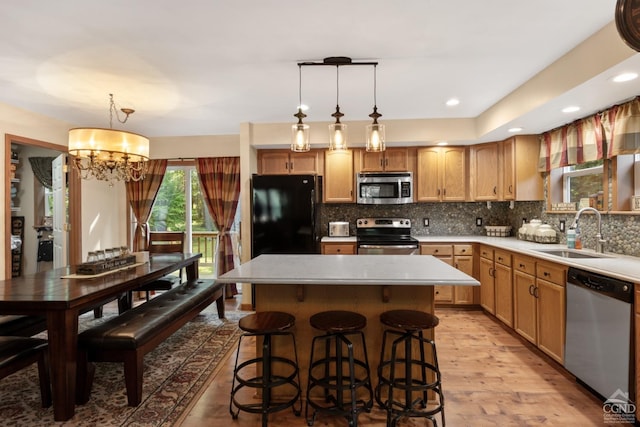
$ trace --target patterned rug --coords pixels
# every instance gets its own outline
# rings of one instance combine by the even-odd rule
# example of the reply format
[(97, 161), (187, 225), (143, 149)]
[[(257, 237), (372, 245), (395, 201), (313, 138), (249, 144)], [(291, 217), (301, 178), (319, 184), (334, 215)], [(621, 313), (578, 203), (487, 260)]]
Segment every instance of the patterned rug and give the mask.
[[(237, 326), (238, 319), (247, 313), (227, 312), (225, 321), (218, 319), (214, 304), (180, 329), (144, 358), (143, 401), (138, 407), (128, 407), (124, 380), (123, 365), (114, 363), (97, 363), (95, 378), (90, 401), (85, 405), (76, 407), (76, 415), (66, 422), (54, 422), (52, 407), (45, 409), (41, 408), (37, 371), (35, 364), (2, 380), (0, 386), (0, 426), (171, 426), (181, 417), (192, 401), (199, 393), (226, 354), (236, 346), (240, 332)], [(102, 322), (110, 316), (115, 315), (115, 308), (107, 305), (103, 319), (94, 319), (92, 312), (81, 316), (79, 326), (80, 330)]]

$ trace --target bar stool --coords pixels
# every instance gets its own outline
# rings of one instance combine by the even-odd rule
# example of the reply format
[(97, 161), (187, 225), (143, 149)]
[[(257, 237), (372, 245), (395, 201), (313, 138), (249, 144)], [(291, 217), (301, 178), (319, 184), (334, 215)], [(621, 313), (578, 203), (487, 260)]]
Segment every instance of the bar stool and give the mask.
[[(236, 356), (229, 409), (233, 419), (237, 419), (240, 411), (262, 414), (262, 426), (266, 427), (269, 414), (291, 407), (295, 415), (299, 416), (302, 408), (299, 369), (295, 338), (292, 332), (287, 331), (295, 325), (295, 317), (290, 314), (282, 312), (260, 312), (243, 317), (239, 322), (240, 329), (246, 332), (240, 337)], [(262, 337), (262, 355), (258, 357), (238, 363), (242, 339), (248, 337)], [(273, 336), (286, 336), (291, 338), (294, 351), (294, 359), (273, 355), (272, 340)], [(260, 402), (251, 402), (243, 401), (237, 393), (246, 387), (256, 390), (261, 397)], [(272, 400), (272, 391), (277, 388), (284, 392), (291, 391), (294, 397), (285, 397), (285, 400)], [(254, 400), (255, 396), (252, 392), (247, 400)], [(284, 373), (276, 372), (278, 367)], [(298, 401), (298, 408), (294, 407)]]
[[(313, 425), (317, 412), (325, 412), (346, 417), (350, 426), (357, 426), (357, 418), (359, 413), (363, 411), (369, 412), (373, 404), (373, 391), (370, 378), (370, 372), (364, 335), (362, 331), (366, 326), (366, 319), (363, 315), (348, 311), (326, 311), (313, 315), (310, 319), (310, 325), (314, 328), (325, 332), (325, 334), (313, 338), (312, 342), (306, 398), (305, 416), (309, 427)], [(349, 336), (359, 337), (362, 346), (363, 360), (354, 357), (354, 346)], [(324, 398), (324, 404), (310, 398), (314, 389), (322, 390)], [(319, 344), (318, 352), (324, 350), (324, 356), (316, 361), (314, 355)], [(358, 393), (362, 388), (368, 396), (366, 400), (358, 399)], [(313, 414), (309, 418), (309, 405), (314, 409)], [(346, 354), (342, 353), (346, 347)]]
[[(439, 413), (444, 427), (445, 423), (444, 408), (444, 397), (441, 385), (441, 375), (438, 364), (435, 341), (424, 337), (423, 331), (435, 328), (440, 321), (436, 316), (425, 312), (412, 310), (392, 310), (380, 314), (381, 324), (394, 329), (384, 329), (378, 374), (378, 384), (375, 391), (376, 402), (387, 411), (387, 426), (394, 426), (401, 417), (422, 417), (430, 420), (434, 427), (438, 425), (434, 416)], [(392, 342), (389, 358), (384, 359), (388, 340)], [(430, 359), (425, 358), (426, 349), (430, 349)], [(434, 397), (432, 401), (428, 401), (430, 396)]]

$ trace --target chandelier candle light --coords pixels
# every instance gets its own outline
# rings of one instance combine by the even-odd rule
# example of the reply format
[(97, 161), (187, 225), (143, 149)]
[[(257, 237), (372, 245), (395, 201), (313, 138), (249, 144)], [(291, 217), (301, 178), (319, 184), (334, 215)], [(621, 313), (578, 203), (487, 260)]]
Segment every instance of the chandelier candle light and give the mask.
[(301, 70), (302, 66), (336, 66), (336, 110), (331, 116), (335, 118), (335, 123), (329, 124), (329, 150), (347, 150), (347, 124), (341, 123), (340, 119), (345, 115), (340, 111), (339, 102), (339, 67), (350, 65), (362, 65), (374, 67), (374, 103), (373, 112), (369, 115), (374, 121), (366, 127), (366, 151), (385, 151), (385, 128), (383, 124), (379, 124), (377, 120), (383, 115), (377, 112), (376, 97), (376, 72), (377, 62), (353, 62), (351, 58), (347, 57), (329, 57), (320, 62), (304, 62), (298, 63), (299, 69), (299, 99), (298, 112), (293, 116), (298, 118), (298, 122), (292, 126), (292, 137), (291, 150), (298, 152), (309, 151), (310, 147), (309, 140), (309, 125), (303, 123), (302, 119), (308, 116), (302, 112), (301, 79)]
[(134, 110), (127, 108), (120, 108), (125, 117), (121, 121), (113, 99), (113, 95), (109, 93), (110, 99), (110, 128), (75, 128), (69, 130), (69, 154), (74, 156), (73, 162), (83, 179), (94, 178), (98, 180), (107, 181), (112, 185), (116, 181), (138, 181), (144, 178), (147, 168), (147, 162), (149, 158), (149, 140), (145, 136), (129, 132), (111, 129), (114, 112), (119, 123), (125, 123)]

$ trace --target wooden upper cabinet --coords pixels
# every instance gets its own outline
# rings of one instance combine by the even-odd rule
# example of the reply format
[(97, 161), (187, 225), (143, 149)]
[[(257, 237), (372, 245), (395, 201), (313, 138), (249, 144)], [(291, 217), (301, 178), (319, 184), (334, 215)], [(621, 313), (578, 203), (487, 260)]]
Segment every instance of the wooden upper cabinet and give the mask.
[(538, 170), (538, 163), (540, 144), (537, 136), (533, 135), (523, 135), (510, 138), (502, 142), (502, 169), (503, 173), (502, 192), (502, 200), (529, 201), (540, 200), (544, 200), (542, 175)]
[(366, 172), (381, 171), (410, 171), (409, 158), (409, 149), (406, 147), (401, 147), (399, 148), (388, 148), (383, 152), (369, 152), (362, 150), (360, 158), (361, 158), (361, 162), (360, 171)]
[(331, 151), (327, 150), (324, 155), (323, 201), (326, 203), (355, 203), (354, 184), (353, 150), (337, 151)]
[(321, 174), (321, 168), (319, 162), (319, 150), (313, 150), (302, 153), (292, 152), (288, 150), (276, 149), (278, 150), (258, 150), (258, 157), (259, 173), (264, 175), (275, 174)]
[(539, 144), (538, 137), (534, 135), (514, 136), (504, 141), (477, 145), (471, 147), (471, 172), (472, 199), (478, 201), (523, 201), (544, 200), (542, 175), (538, 172)]
[(466, 201), (466, 175), (465, 170), (466, 156), (464, 147), (427, 147), (417, 149), (417, 171), (415, 179), (416, 184), (416, 201), (420, 202), (435, 201)]
[(495, 201), (499, 200), (499, 143), (489, 143), (487, 144), (479, 144), (471, 147), (471, 180), (473, 199), (477, 201)]

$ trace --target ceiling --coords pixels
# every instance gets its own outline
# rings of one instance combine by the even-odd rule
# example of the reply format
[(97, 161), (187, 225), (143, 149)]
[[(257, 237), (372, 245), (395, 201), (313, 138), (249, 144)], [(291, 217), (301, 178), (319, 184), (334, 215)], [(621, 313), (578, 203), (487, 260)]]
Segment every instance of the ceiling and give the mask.
[[(315, 1), (285, 0), (184, 1), (164, 0), (61, 1), (23, 0), (4, 3), (0, 11), (0, 102), (69, 122), (70, 126), (109, 127), (109, 93), (113, 93), (118, 106), (137, 110), (124, 126), (113, 120), (113, 126), (152, 137), (239, 134), (239, 123), (293, 123), (298, 101), (298, 61), (319, 61), (328, 56), (349, 56), (355, 61), (377, 61), (377, 104), (383, 120), (427, 118), (475, 118), (613, 20), (616, 0), (548, 0), (526, 1), (500, 0), (405, 0), (397, 3), (386, 0)], [(540, 133), (640, 93), (640, 79), (616, 90), (605, 89), (594, 80), (513, 121), (527, 133)], [(339, 102), (345, 120), (367, 120), (373, 105), (373, 67), (339, 67)], [(306, 122), (329, 121), (336, 104), (336, 67), (302, 67), (302, 102), (310, 106)], [(557, 110), (565, 102), (580, 103), (581, 111), (568, 117)], [(623, 67), (640, 69), (637, 54)], [(446, 107), (445, 100), (454, 97), (461, 101), (457, 107)], [(503, 136), (487, 133), (477, 139)]]

